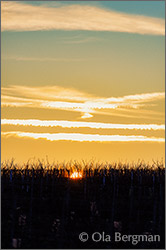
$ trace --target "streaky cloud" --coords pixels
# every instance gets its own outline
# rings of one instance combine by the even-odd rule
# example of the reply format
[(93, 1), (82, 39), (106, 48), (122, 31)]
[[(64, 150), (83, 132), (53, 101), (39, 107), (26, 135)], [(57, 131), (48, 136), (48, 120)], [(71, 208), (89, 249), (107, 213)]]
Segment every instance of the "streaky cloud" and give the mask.
[(70, 133), (53, 133), (55, 134), (47, 133), (37, 133), (25, 132), (15, 131), (12, 131), (8, 132), (2, 132), (1, 134), (8, 137), (9, 136), (13, 136), (20, 137), (24, 138), (24, 137), (28, 138), (39, 139), (45, 139), (51, 141), (69, 141), (88, 142), (165, 142), (165, 139), (163, 138), (159, 138), (143, 136), (128, 135), (108, 135), (90, 134)]
[(1, 59), (5, 60), (9, 60), (22, 61), (26, 61), (41, 62), (61, 62), (65, 63), (66, 61), (66, 63), (71, 62), (78, 62), (87, 61), (87, 59), (85, 58), (69, 58), (65, 57), (67, 58), (50, 57), (42, 57), (44, 58), (38, 57), (22, 57), (12, 56), (10, 57), (4, 57)]
[(27, 119), (5, 119), (1, 119), (1, 124), (4, 125), (26, 126), (45, 127), (56, 127), (58, 126), (64, 128), (83, 128), (102, 129), (115, 129), (142, 130), (165, 130), (165, 125), (163, 124), (160, 125), (156, 124), (117, 124), (109, 123), (89, 122), (70, 121), (62, 120), (47, 120)]
[[(51, 101), (58, 100), (70, 100), (75, 101), (88, 102), (93, 105), (94, 102), (97, 102), (105, 104), (110, 103), (115, 104), (124, 103), (128, 105), (132, 103), (133, 104), (135, 104), (145, 102), (149, 102), (157, 100), (164, 99), (165, 97), (165, 93), (163, 92), (142, 93), (140, 94), (128, 95), (117, 97), (101, 97), (81, 91), (77, 89), (57, 86), (25, 86), (11, 85), (13, 86), (6, 87), (2, 87), (2, 97), (6, 99), (11, 99), (13, 94), (18, 96), (19, 95), (30, 98), (39, 98), (39, 99), (43, 98)], [(16, 96), (15, 99), (16, 101)]]
[(1, 17), (1, 27), (2, 31), (26, 31), (49, 30), (77, 30), (98, 31), (121, 32), (134, 33), (138, 34), (161, 35), (163, 36), (165, 33), (165, 23), (164, 19), (152, 17), (149, 17), (141, 15), (129, 14), (122, 12), (118, 12), (93, 6), (84, 5), (70, 5), (64, 6), (48, 7), (43, 5), (37, 6), (32, 5), (23, 3), (6, 1), (2, 1), (1, 6), (2, 6)]
[[(41, 99), (42, 98), (48, 100), (67, 100), (82, 101), (86, 101), (91, 100), (94, 96), (91, 95), (82, 91), (76, 90), (78, 89), (64, 87), (58, 86), (32, 86), (34, 87), (29, 86), (25, 86), (11, 85), (13, 86), (6, 87), (2, 87), (2, 91), (5, 95), (5, 98), (7, 98), (6, 94), (9, 95), (13, 95), (13, 94), (18, 96), (19, 95), (30, 98), (37, 98)], [(8, 96), (8, 98), (11, 98), (13, 96)]]
[[(128, 95), (120, 97), (103, 97), (97, 96), (72, 88), (68, 88), (56, 86), (43, 86), (35, 87), (21, 86), (13, 85), (15, 86), (2, 87), (2, 98), (1, 107), (25, 107), (40, 108), (62, 110), (66, 110), (71, 111), (78, 112), (82, 113), (81, 118), (86, 119), (93, 117), (93, 114), (102, 113), (102, 110), (108, 110), (109, 112), (112, 110), (125, 111), (129, 112), (136, 109), (139, 111), (143, 107), (151, 105), (156, 105), (151, 103), (160, 100), (164, 100), (165, 96), (165, 92), (141, 93), (143, 94)], [(143, 108), (144, 113), (150, 114), (152, 112)], [(158, 115), (159, 113), (153, 111), (153, 115)]]

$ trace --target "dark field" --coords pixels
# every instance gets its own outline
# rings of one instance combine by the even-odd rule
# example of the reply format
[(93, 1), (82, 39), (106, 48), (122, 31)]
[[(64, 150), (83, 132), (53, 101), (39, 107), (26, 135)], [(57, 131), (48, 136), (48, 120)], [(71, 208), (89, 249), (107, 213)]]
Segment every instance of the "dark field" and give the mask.
[[(15, 248), (53, 249), (60, 248), (85, 248), (139, 248), (164, 249), (165, 244), (164, 240), (165, 236), (165, 204), (164, 200), (165, 194), (165, 169), (162, 163), (154, 163), (152, 166), (141, 163), (131, 165), (123, 164), (110, 164), (84, 163), (56, 164), (52, 165), (43, 163), (28, 164), (20, 167), (12, 162), (10, 163), (3, 163), (1, 168), (2, 216), (1, 226), (2, 230), (2, 249)], [(132, 241), (125, 241), (115, 242), (114, 236), (116, 231), (128, 235), (160, 235), (160, 241), (152, 242), (139, 242), (133, 246)], [(94, 232), (104, 233), (111, 236), (111, 241), (105, 241), (103, 237), (99, 242), (94, 242), (91, 237)], [(80, 242), (79, 235), (82, 231), (88, 233), (89, 237), (88, 241), (84, 242)], [(82, 178), (78, 179), (71, 179), (70, 176), (75, 171), (82, 173)], [(96, 236), (97, 241), (100, 238)]]

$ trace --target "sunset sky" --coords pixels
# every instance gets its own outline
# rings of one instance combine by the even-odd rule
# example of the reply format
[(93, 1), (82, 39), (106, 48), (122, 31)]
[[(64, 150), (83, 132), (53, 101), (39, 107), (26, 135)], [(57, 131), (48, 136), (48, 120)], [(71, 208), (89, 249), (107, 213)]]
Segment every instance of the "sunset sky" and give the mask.
[(9, 1), (2, 2), (1, 7), (1, 104), (1, 140), (2, 144), (1, 151), (2, 161), (10, 159), (14, 157), (17, 162), (24, 162), (33, 157), (44, 159), (48, 156), (49, 161), (88, 160), (93, 159), (97, 161), (136, 161), (140, 159), (148, 161), (164, 158), (165, 118), (165, 24), (165, 1), (159, 1), (116, 1), (59, 1), (53, 2), (24, 1), (18, 2)]

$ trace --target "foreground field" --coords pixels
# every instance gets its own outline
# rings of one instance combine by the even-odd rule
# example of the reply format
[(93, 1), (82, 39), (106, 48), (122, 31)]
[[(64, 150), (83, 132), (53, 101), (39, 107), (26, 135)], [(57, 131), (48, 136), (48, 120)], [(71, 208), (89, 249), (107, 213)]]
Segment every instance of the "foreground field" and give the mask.
[[(91, 162), (87, 163), (84, 162), (80, 163), (52, 164), (40, 162), (28, 163), (23, 166), (19, 166), (10, 161), (2, 164), (1, 172), (2, 206), (2, 248), (38, 248), (42, 249), (57, 248), (142, 248), (164, 248), (164, 237), (165, 233), (164, 216), (164, 202), (165, 170), (163, 163), (156, 163), (149, 165), (142, 162), (135, 164), (123, 164), (119, 163), (109, 164), (110, 163), (103, 164)], [(135, 244), (130, 240), (115, 242), (114, 237), (116, 232), (127, 235), (160, 235), (160, 241), (140, 241)], [(86, 232), (89, 236), (88, 240), (84, 242), (80, 240), (79, 236), (82, 232)], [(99, 241), (100, 235), (96, 235), (98, 241), (94, 241), (90, 236), (95, 232), (99, 232), (102, 236)], [(110, 235), (112, 241), (106, 241), (106, 235)]]

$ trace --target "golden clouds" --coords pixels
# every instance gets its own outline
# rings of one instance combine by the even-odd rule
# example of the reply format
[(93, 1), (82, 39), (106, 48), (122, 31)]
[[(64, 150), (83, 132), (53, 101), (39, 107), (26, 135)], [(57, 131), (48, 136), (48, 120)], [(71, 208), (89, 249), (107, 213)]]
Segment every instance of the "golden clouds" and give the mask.
[(25, 4), (16, 2), (2, 2), (2, 31), (8, 30), (11, 31), (25, 31), (48, 30), (78, 30), (101, 31), (105, 31), (122, 32), (142, 34), (161, 35), (165, 35), (165, 24), (164, 19), (135, 15), (128, 14), (104, 9), (98, 7), (90, 6), (77, 5), (61, 6), (52, 8), (45, 6), (34, 6), (29, 4)]
[(44, 120), (28, 119), (24, 120), (18, 119), (2, 119), (1, 122), (2, 125), (9, 125), (22, 126), (49, 127), (59, 127), (57, 126), (64, 128), (83, 128), (102, 129), (122, 129), (127, 130), (125, 129), (132, 130), (165, 130), (165, 125), (163, 124), (159, 125), (155, 124), (120, 124), (92, 122), (69, 121), (61, 120)]
[(145, 106), (155, 105), (155, 101), (164, 100), (165, 96), (164, 92), (144, 93), (140, 94), (130, 95), (119, 97), (100, 97), (71, 88), (65, 88), (56, 86), (40, 87), (14, 86), (6, 88), (2, 87), (2, 106), (17, 107), (28, 107), (44, 109), (48, 109), (65, 110), (77, 112), (81, 113), (81, 118), (84, 119), (93, 117), (93, 114), (103, 114), (109, 115), (109, 112), (114, 110), (119, 111), (125, 111), (130, 113), (133, 110), (143, 111), (145, 115), (149, 115), (150, 111), (143, 110), (141, 109), (147, 107)]
[(142, 136), (128, 135), (130, 136), (124, 135), (108, 135), (90, 134), (70, 133), (53, 133), (55, 134), (47, 133), (37, 133), (27, 132), (13, 131), (11, 132), (2, 132), (2, 135), (5, 136), (11, 136), (24, 137), (36, 139), (45, 139), (51, 141), (69, 141), (88, 142), (165, 142), (165, 139), (163, 138), (159, 138)]

